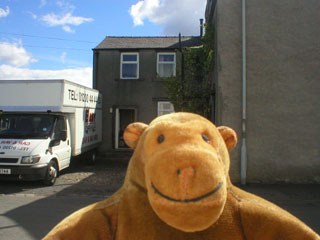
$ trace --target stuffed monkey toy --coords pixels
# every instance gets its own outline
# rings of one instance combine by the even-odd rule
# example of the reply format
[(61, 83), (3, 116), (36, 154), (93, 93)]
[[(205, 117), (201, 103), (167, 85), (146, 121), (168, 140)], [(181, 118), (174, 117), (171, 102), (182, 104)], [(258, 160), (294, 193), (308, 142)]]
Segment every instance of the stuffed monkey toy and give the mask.
[(281, 240), (315, 240), (320, 238), (314, 231), (289, 213), (273, 204), (252, 194), (243, 191), (232, 185), (229, 176), (229, 152), (237, 143), (236, 133), (229, 127), (216, 127), (208, 120), (198, 115), (189, 113), (173, 113), (156, 118), (148, 125), (138, 122), (130, 124), (124, 132), (125, 143), (135, 151), (130, 161), (123, 186), (109, 198), (103, 201), (93, 204), (74, 213), (57, 225), (44, 239), (71, 239), (78, 240), (82, 239), (131, 240), (196, 240), (200, 239), (217, 240)]

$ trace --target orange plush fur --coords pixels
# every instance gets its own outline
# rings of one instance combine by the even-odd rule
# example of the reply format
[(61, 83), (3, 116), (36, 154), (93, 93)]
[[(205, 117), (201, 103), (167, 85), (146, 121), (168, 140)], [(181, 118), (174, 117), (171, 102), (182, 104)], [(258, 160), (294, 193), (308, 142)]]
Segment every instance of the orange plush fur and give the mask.
[(124, 132), (124, 138), (127, 144), (135, 150), (129, 164), (124, 184), (116, 193), (106, 200), (94, 204), (80, 210), (68, 217), (59, 224), (44, 238), (46, 239), (110, 239), (131, 240), (156, 239), (196, 239), (251, 239), (255, 240), (280, 239), (288, 240), (293, 239), (320, 239), (318, 235), (299, 220), (287, 212), (269, 202), (251, 194), (245, 192), (232, 185), (228, 175), (230, 162), (229, 157), (229, 152), (237, 143), (236, 133), (228, 127), (216, 127), (209, 121), (198, 115), (187, 113), (175, 113), (158, 117), (148, 125), (141, 123), (131, 123)]

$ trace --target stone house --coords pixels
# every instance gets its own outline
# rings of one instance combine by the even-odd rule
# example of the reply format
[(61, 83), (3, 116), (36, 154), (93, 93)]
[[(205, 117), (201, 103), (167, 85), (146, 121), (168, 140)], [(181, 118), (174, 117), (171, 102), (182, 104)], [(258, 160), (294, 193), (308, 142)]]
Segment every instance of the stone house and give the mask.
[(101, 153), (116, 150), (123, 150), (127, 148), (123, 140), (122, 135), (123, 131), (128, 124), (132, 122), (137, 121), (148, 123), (157, 116), (174, 111), (173, 106), (169, 101), (166, 94), (163, 89), (161, 80), (156, 76), (167, 77), (176, 74), (176, 70), (181, 64), (179, 48), (193, 47), (201, 45), (201, 41), (200, 37), (106, 37), (93, 51), (94, 55), (93, 74), (93, 87), (99, 90), (103, 96), (103, 143), (100, 149)]
[(215, 84), (216, 97), (215, 102), (215, 122), (219, 125), (226, 125), (235, 129), (239, 136), (239, 145), (231, 154), (232, 162), (230, 171), (233, 181), (264, 182), (320, 183), (320, 40), (320, 29), (319, 25), (320, 1), (316, 0), (305, 1), (295, 0), (278, 1), (246, 0), (239, 1), (229, 0), (207, 0), (206, 17), (206, 22), (214, 26), (215, 52), (215, 66), (212, 74)]

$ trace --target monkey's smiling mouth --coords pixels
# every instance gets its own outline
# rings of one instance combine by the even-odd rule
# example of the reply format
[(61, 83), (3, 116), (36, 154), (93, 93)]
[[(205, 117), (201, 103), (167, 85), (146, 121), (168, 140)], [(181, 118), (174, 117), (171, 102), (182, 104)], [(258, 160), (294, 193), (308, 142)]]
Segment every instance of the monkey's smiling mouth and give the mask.
[(196, 202), (208, 197), (214, 194), (215, 193), (222, 187), (223, 183), (219, 183), (215, 189), (205, 194), (195, 198), (187, 199), (175, 199), (165, 195), (158, 190), (154, 185), (151, 181), (151, 183), (152, 187), (156, 194), (157, 194), (166, 199), (170, 201), (177, 202), (181, 202), (185, 203)]

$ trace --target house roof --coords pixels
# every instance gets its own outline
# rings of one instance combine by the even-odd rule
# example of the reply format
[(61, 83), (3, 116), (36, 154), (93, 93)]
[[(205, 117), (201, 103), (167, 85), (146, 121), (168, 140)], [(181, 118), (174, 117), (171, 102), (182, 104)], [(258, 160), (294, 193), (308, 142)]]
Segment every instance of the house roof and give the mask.
[[(179, 36), (169, 37), (118, 37), (108, 36), (93, 50), (112, 49), (179, 49)], [(201, 38), (198, 36), (181, 36), (181, 47), (191, 47), (198, 46), (202, 45)]]

